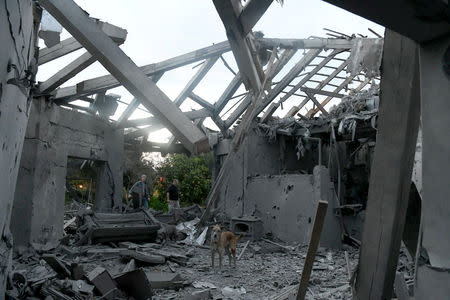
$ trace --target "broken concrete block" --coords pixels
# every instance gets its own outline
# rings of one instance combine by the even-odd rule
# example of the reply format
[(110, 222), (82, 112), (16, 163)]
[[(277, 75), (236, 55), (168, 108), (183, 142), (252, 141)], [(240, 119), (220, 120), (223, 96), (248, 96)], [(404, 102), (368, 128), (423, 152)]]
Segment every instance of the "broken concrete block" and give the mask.
[(83, 267), (83, 266), (76, 263), (72, 263), (71, 266), (71, 277), (75, 280), (79, 280), (83, 278), (85, 274)]
[(58, 273), (59, 277), (63, 278), (70, 277), (71, 273), (65, 264), (60, 260), (53, 254), (42, 254), (42, 259), (47, 262), (48, 265), (57, 273)]
[(72, 289), (75, 293), (79, 293), (87, 295), (93, 295), (94, 287), (93, 285), (89, 285), (88, 283), (83, 280), (71, 280), (72, 288)]
[(183, 281), (180, 275), (178, 274), (162, 272), (146, 272), (147, 277), (153, 289), (178, 289), (183, 286)]
[(138, 269), (119, 275), (115, 279), (120, 289), (137, 300), (142, 300), (151, 299), (152, 295), (152, 286), (145, 273), (142, 269)]
[(101, 267), (98, 267), (93, 270), (87, 275), (88, 280), (94, 285), (96, 289), (104, 298), (109, 299), (115, 299), (117, 291), (117, 286), (115, 282), (107, 270)]
[(184, 296), (184, 300), (203, 300), (212, 299), (212, 294), (210, 290), (211, 289), (204, 289), (206, 290), (196, 291), (189, 295)]

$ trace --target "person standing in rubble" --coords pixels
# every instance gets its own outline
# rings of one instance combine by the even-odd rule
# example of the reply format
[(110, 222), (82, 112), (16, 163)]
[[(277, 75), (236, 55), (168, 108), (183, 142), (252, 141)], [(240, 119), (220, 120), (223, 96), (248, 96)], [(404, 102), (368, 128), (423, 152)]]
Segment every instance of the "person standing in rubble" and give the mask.
[(172, 184), (169, 187), (167, 191), (167, 198), (169, 210), (169, 213), (172, 213), (175, 208), (180, 208), (179, 199), (178, 185), (179, 183), (178, 179), (174, 179)]
[(148, 201), (149, 197), (149, 193), (148, 186), (146, 182), (147, 176), (143, 174), (138, 182), (137, 182), (133, 185), (129, 191), (129, 193), (128, 198), (132, 198), (134, 208), (144, 207), (145, 209), (149, 208)]

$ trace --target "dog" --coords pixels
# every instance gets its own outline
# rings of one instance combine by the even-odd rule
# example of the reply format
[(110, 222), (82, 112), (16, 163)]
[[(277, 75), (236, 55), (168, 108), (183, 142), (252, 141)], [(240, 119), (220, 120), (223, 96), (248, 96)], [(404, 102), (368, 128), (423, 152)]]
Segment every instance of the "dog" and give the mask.
[(236, 267), (236, 247), (237, 243), (242, 239), (243, 235), (239, 235), (237, 238), (231, 231), (222, 232), (220, 225), (212, 225), (211, 228), (211, 240), (210, 244), (211, 248), (211, 256), (212, 266), (214, 269), (215, 257), (216, 250), (219, 254), (219, 268), (222, 268), (223, 255), (226, 254), (228, 255), (230, 268), (231, 266), (231, 260), (233, 255), (234, 267)]

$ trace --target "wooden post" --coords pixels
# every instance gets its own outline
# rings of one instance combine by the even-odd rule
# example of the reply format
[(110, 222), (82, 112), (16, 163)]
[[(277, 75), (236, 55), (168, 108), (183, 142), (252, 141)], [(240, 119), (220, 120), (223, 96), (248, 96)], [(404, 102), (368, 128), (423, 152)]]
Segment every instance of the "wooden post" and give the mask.
[(361, 245), (355, 297), (360, 300), (370, 300), (391, 299), (392, 292), (399, 252), (408, 204), (414, 156), (416, 145), (420, 113), (420, 90), (417, 43), (392, 31), (386, 30), (383, 53), (380, 106), (378, 117), (378, 129), (369, 185), (368, 199)]
[(317, 209), (308, 249), (303, 268), (300, 282), (298, 292), (296, 299), (301, 300), (305, 299), (306, 294), (313, 265), (315, 259), (315, 255), (319, 244), (323, 225), (328, 205), (328, 201), (319, 201)]

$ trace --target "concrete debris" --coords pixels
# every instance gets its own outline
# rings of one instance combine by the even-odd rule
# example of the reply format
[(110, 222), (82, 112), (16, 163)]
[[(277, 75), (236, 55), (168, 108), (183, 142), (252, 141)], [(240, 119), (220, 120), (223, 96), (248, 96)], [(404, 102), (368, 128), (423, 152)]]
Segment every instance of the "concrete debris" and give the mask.
[(77, 228), (79, 237), (77, 245), (86, 244), (107, 242), (130, 241), (155, 241), (157, 236), (157, 231), (160, 227), (160, 225), (155, 223), (145, 212), (138, 212), (122, 214), (114, 213), (95, 213), (90, 210), (83, 210), (78, 215), (79, 218), (78, 223), (83, 225)]
[(380, 75), (380, 69), (382, 56), (383, 44), (383, 39), (356, 39), (352, 47), (347, 68), (347, 72), (354, 76), (360, 74), (361, 71), (363, 71), (367, 77), (372, 78)]
[(227, 286), (223, 288), (222, 287), (221, 292), (223, 296), (232, 299), (241, 299), (242, 295), (246, 294), (246, 292), (245, 288), (242, 287), (238, 288), (234, 288)]
[[(222, 270), (210, 268), (210, 247), (181, 242), (167, 241), (163, 244), (131, 242), (108, 243), (103, 245), (60, 246), (41, 256), (51, 263), (34, 259), (32, 251), (24, 251), (14, 258), (14, 270), (15, 275), (7, 294), (17, 298), (21, 295), (28, 297), (63, 299), (127, 299), (131, 297), (135, 299), (213, 299), (287, 299), (279, 296), (296, 293), (307, 247), (276, 242), (265, 237), (264, 241), (238, 242), (237, 251), (241, 256), (236, 269), (225, 266)], [(354, 271), (358, 258), (356, 249), (344, 245), (344, 250), (324, 249), (320, 247), (315, 259), (309, 289), (316, 299), (350, 299), (351, 293), (348, 278), (348, 270)], [(398, 269), (404, 276), (406, 284), (410, 286), (414, 270), (412, 259), (406, 255), (407, 251), (402, 248)]]
[(98, 267), (93, 270), (87, 275), (87, 279), (93, 284), (100, 295), (107, 299), (114, 299), (118, 294), (117, 284), (113, 279), (107, 270), (101, 267)]
[(119, 275), (115, 279), (120, 289), (124, 291), (135, 299), (138, 300), (142, 300), (151, 299), (152, 295), (152, 286), (146, 274), (143, 269), (138, 269)]

